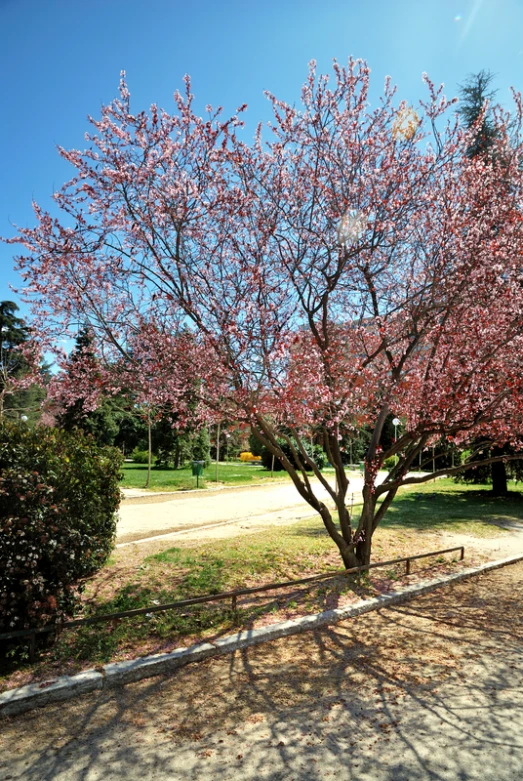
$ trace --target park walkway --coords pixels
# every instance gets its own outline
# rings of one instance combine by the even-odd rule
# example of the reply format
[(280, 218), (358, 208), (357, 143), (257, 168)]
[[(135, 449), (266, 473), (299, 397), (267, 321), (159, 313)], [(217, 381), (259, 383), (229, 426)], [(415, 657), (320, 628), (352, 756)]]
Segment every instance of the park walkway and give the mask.
[[(135, 496), (138, 492), (131, 490), (128, 499), (123, 502), (120, 508), (117, 535), (119, 544), (161, 535), (214, 525), (234, 524), (238, 527), (251, 530), (283, 523), (287, 524), (312, 517), (315, 513), (290, 481), (284, 483), (280, 481), (273, 485), (269, 484), (189, 492), (174, 492), (170, 494), (156, 494), (149, 492), (141, 496)], [(363, 480), (360, 474), (353, 472), (350, 476), (350, 485), (346, 503), (361, 501)], [(334, 504), (327, 492), (316, 480), (317, 485), (317, 496), (329, 506)], [(381, 479), (386, 477), (383, 471)]]
[(364, 781), (473, 781), (514, 781), (523, 777), (523, 564), (516, 564), (382, 611), (360, 617), (328, 629), (280, 640), (182, 669), (170, 677), (146, 680), (113, 692), (105, 691), (0, 722), (0, 781), (114, 781), (125, 778), (129, 781), (234, 781), (242, 779), (281, 781), (315, 781), (337, 779)]

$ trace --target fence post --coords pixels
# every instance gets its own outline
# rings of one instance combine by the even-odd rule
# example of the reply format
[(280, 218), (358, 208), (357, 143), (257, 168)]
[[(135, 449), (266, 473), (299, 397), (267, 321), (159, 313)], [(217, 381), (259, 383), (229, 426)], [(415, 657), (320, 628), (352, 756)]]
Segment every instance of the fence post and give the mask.
[(460, 550), (460, 560), (463, 560), (464, 558), (464, 546), (462, 546)]
[(410, 559), (406, 559), (406, 568), (405, 573), (406, 575), (410, 575), (410, 569), (411, 561)]
[(236, 595), (232, 595), (231, 604), (232, 602), (232, 611), (235, 612), (236, 612), (237, 608), (237, 599)]

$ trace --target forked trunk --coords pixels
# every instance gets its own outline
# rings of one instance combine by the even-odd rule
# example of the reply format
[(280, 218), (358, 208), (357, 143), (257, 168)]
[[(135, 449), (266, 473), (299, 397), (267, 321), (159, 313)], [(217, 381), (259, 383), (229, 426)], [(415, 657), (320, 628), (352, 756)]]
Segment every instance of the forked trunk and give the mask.
[[(502, 461), (491, 463), (492, 485), (492, 492), (494, 496), (508, 496), (508, 489), (506, 469), (505, 463)], [(503, 451), (499, 448), (494, 448), (491, 455), (496, 456), (503, 455)]]
[(358, 563), (357, 566), (365, 566), (370, 563), (372, 542), (373, 524), (375, 505), (374, 499), (364, 496), (364, 504), (356, 536), (357, 540), (355, 554)]
[[(359, 566), (354, 550), (354, 545), (347, 541), (342, 533), (341, 536), (335, 528), (331, 513), (322, 502), (319, 507), (319, 514), (322, 519), (326, 529), (337, 546), (345, 568), (348, 569)], [(350, 536), (350, 530), (347, 535)]]

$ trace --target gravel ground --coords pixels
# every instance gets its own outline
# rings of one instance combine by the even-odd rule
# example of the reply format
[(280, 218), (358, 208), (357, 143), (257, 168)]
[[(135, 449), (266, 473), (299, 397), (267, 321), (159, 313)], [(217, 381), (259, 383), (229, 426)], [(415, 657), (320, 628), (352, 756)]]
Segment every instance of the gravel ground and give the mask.
[(523, 623), (521, 615), (523, 565), (517, 564), (417, 599), (409, 603), (348, 621), (335, 627), (274, 642), (186, 668), (169, 677), (146, 680), (115, 691), (97, 693), (0, 722), (0, 778), (33, 781), (164, 780), (226, 781), (244, 779), (270, 779), (274, 781), (316, 781), (335, 778), (380, 781), (457, 780), (516, 781), (523, 777)]

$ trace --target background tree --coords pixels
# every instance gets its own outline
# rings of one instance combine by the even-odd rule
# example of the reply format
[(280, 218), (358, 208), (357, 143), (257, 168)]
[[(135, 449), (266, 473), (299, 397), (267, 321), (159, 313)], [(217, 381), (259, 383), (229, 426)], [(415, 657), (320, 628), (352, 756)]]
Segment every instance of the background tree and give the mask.
[[(494, 117), (496, 90), (491, 88), (495, 77), (491, 71), (483, 70), (475, 74), (471, 74), (460, 88), (460, 100), (458, 112), (465, 126), (472, 131), (472, 137), (467, 150), (468, 156), (488, 159), (497, 149), (496, 141), (498, 133)], [(467, 471), (464, 475), (466, 480), (473, 481), (486, 481), (490, 477), (492, 485), (492, 493), (496, 496), (508, 495), (507, 470), (504, 461), (495, 461), (486, 467)], [(506, 442), (491, 449), (485, 449), (481, 455), (484, 459), (491, 455), (498, 456), (514, 454), (514, 450)]]
[(172, 465), (174, 469), (178, 469), (187, 461), (191, 459), (193, 450), (192, 445), (193, 436), (192, 432), (182, 431), (178, 428), (179, 422), (176, 414), (167, 409), (155, 420), (152, 432), (152, 441), (153, 451), (156, 455), (156, 465), (162, 467)]
[[(47, 372), (47, 367), (41, 366), (36, 370), (33, 356), (24, 349), (29, 345), (30, 337), (30, 332), (24, 320), (15, 314), (20, 308), (12, 301), (1, 301), (0, 306), (0, 418), (4, 417), (18, 419), (26, 415), (29, 424), (33, 423), (38, 419), (40, 411), (40, 405), (45, 396), (45, 391), (42, 386)], [(34, 371), (37, 371), (39, 382), (34, 383)]]
[[(59, 427), (66, 431), (80, 430), (92, 436), (99, 446), (109, 446), (113, 444), (119, 431), (120, 423), (123, 416), (120, 405), (111, 397), (103, 395), (96, 409), (90, 409), (87, 399), (80, 396), (72, 401), (66, 396), (63, 402), (65, 408), (57, 414), (56, 422)], [(78, 333), (73, 351), (69, 357), (67, 370), (72, 382), (79, 379), (75, 374), (85, 374), (85, 382), (97, 382), (97, 365), (98, 361), (93, 349), (93, 336), (88, 326), (83, 326)]]
[(191, 456), (193, 460), (203, 461), (207, 468), (211, 462), (210, 451), (210, 439), (209, 432), (207, 427), (202, 427), (201, 429), (192, 435), (191, 450)]
[(459, 86), (460, 99), (458, 112), (465, 127), (473, 130), (472, 136), (467, 149), (467, 154), (471, 157), (487, 155), (495, 149), (495, 143), (498, 133), (494, 117), (494, 100), (498, 90), (490, 88), (495, 77), (491, 71), (482, 70), (477, 73), (469, 75), (465, 82)]
[[(39, 332), (48, 343), (56, 334), (52, 325), (89, 320), (103, 349), (142, 357), (135, 365), (137, 387), (178, 411), (196, 375), (201, 415), (249, 424), (261, 443), (284, 465), (301, 495), (320, 516), (347, 566), (369, 562), (373, 534), (401, 486), (431, 478), (407, 474), (423, 450), (444, 440), (462, 446), (481, 437), (495, 445), (510, 439), (523, 410), (521, 351), (523, 337), (521, 272), (514, 260), (523, 253), (523, 231), (520, 206), (523, 190), (519, 145), (510, 143), (510, 135), (521, 135), (521, 97), (516, 95), (514, 115), (496, 111), (496, 154), (485, 159), (467, 155), (472, 136), (455, 121), (453, 103), (426, 78), (428, 96), (414, 108), (398, 101), (388, 80), (377, 108), (368, 107), (369, 70), (364, 62), (350, 60), (346, 69), (335, 63), (333, 85), (312, 66), (298, 106), (270, 97), (274, 116), (268, 142), (259, 130), (252, 145), (243, 141), (239, 114), (225, 121), (212, 109), (205, 120), (194, 113), (189, 82), (172, 115), (153, 106), (149, 113), (132, 114), (127, 85), (122, 81), (119, 99), (102, 109), (85, 152), (60, 150), (74, 169), (74, 178), (55, 195), (63, 222), (36, 207), (37, 227), (21, 230), (16, 240), (29, 250), (19, 261)], [(361, 517), (352, 519), (346, 503), (348, 484), (340, 442), (366, 425), (369, 432)], [(312, 430), (336, 473), (335, 486), (328, 481), (304, 447)], [(385, 450), (380, 444), (390, 414), (406, 421), (400, 437)], [(336, 514), (318, 497), (309, 469), (334, 502)], [(378, 469), (394, 454), (398, 462), (379, 485)], [(293, 461), (284, 451), (280, 438), (289, 446)]]
[(133, 450), (147, 450), (147, 426), (142, 417), (137, 412), (133, 399), (124, 395), (122, 406), (122, 416), (119, 421), (119, 428), (114, 440), (114, 446), (119, 448), (125, 456), (130, 456)]
[[(245, 441), (247, 438), (242, 428), (234, 422), (229, 421), (225, 421), (221, 423), (220, 432), (220, 458), (225, 461), (232, 460), (239, 458), (240, 453), (245, 449)], [(216, 441), (214, 438), (214, 444), (211, 442), (211, 459), (216, 460)]]

